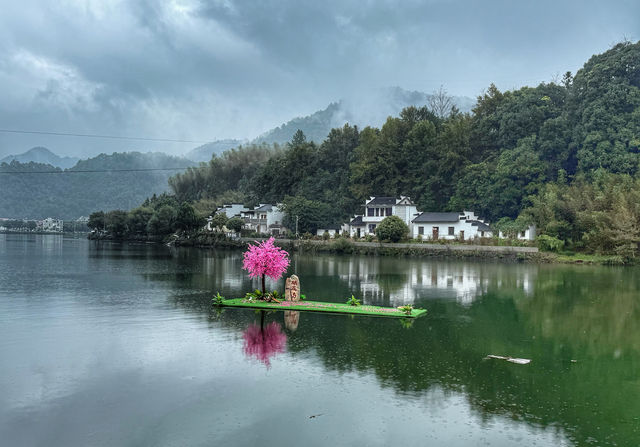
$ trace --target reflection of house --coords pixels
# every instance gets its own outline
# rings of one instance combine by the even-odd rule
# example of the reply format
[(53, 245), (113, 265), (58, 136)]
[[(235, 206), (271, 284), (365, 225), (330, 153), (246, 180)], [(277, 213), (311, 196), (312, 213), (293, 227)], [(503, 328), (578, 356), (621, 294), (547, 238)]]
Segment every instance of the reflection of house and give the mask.
[(390, 197), (372, 197), (364, 204), (365, 210), (363, 215), (356, 215), (349, 223), (349, 232), (352, 237), (359, 237), (375, 234), (375, 228), (385, 217), (392, 216), (396, 216), (402, 219), (411, 229), (411, 221), (418, 213), (416, 206), (409, 197), (400, 196), (400, 198)]
[(284, 213), (278, 205), (262, 204), (261, 205), (252, 210), (241, 211), (241, 215), (245, 222), (244, 228), (262, 234), (281, 235), (286, 233), (287, 229), (283, 225)]
[(425, 212), (421, 213), (412, 221), (413, 225), (413, 230), (412, 237), (417, 238), (436, 240), (441, 239), (454, 239), (467, 240), (486, 237), (492, 237), (493, 233), (490, 227), (485, 223), (483, 219), (476, 217), (474, 213), (470, 211), (462, 212), (449, 212), (439, 213)]
[(379, 260), (350, 258), (348, 264), (338, 266), (340, 278), (349, 284), (350, 289), (359, 290), (364, 303), (391, 306), (398, 306), (406, 304), (415, 304), (426, 299), (452, 299), (463, 305), (468, 305), (484, 294), (493, 286), (500, 288), (512, 287), (523, 292), (527, 295), (532, 295), (534, 288), (532, 273), (536, 270), (527, 267), (502, 265), (499, 269), (490, 265), (459, 263), (402, 261), (382, 269)]

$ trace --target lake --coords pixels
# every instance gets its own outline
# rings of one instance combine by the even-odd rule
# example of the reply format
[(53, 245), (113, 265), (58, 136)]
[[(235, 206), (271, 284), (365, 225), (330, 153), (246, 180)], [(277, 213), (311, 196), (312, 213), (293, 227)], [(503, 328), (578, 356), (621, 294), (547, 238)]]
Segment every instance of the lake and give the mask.
[[(521, 264), (301, 254), (293, 254), (289, 273), (299, 275), (303, 293), (310, 299), (341, 302), (353, 294), (367, 304), (395, 306), (409, 303), (428, 310), (428, 315), (408, 323), (400, 319), (306, 313), (261, 313), (244, 309), (214, 309), (210, 301), (215, 292), (234, 298), (260, 286), (241, 270), (242, 252), (96, 242), (59, 236), (0, 235), (0, 438), (6, 446), (202, 446), (223, 445), (302, 446), (385, 445), (509, 446), (638, 445), (640, 438), (640, 270), (636, 268)], [(489, 353), (531, 359), (527, 365), (484, 359)], [(267, 284), (284, 290), (283, 280)]]

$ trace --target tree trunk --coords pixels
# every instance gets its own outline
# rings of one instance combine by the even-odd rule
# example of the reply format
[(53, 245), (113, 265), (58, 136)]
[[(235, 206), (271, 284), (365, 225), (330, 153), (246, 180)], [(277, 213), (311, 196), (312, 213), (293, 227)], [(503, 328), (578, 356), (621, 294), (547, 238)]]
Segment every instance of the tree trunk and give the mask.
[(262, 278), (262, 292), (264, 296), (266, 294), (265, 283), (265, 276), (263, 273)]

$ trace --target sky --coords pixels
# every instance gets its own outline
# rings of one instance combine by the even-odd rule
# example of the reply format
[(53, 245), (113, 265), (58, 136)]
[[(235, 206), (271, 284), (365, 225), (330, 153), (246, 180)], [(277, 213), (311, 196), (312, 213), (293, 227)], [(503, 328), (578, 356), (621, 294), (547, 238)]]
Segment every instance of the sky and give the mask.
[[(394, 86), (431, 93), (442, 85), (451, 95), (476, 97), (493, 82), (502, 90), (558, 80), (565, 71), (577, 71), (593, 54), (601, 53), (620, 40), (640, 40), (640, 2), (629, 0), (448, 1), (290, 0), (275, 1), (189, 0), (23, 0), (16, 2), (1, 0), (0, 17), (0, 129), (177, 139), (202, 142), (228, 138), (250, 139), (297, 116), (308, 115), (339, 99), (362, 96), (375, 89)], [(60, 155), (87, 157), (103, 152), (135, 150), (183, 154), (199, 144), (32, 135), (0, 132), (0, 156), (20, 153), (42, 144)]]

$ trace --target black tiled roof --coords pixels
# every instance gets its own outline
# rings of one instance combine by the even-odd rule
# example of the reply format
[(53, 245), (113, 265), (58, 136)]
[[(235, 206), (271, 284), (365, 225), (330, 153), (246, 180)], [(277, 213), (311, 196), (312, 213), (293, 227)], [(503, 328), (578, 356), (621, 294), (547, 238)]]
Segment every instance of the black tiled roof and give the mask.
[(354, 217), (354, 219), (350, 221), (350, 225), (358, 226), (362, 226), (365, 225), (362, 219), (363, 216), (359, 215)]
[(255, 209), (254, 211), (272, 211), (273, 206), (270, 204), (266, 204), (261, 206), (260, 207)]
[(412, 222), (417, 223), (442, 222), (459, 222), (461, 213), (455, 212), (423, 212), (415, 218)]
[(485, 223), (478, 221), (467, 221), (469, 222), (474, 226), (478, 227), (478, 230), (481, 231), (492, 231), (491, 227)]
[(396, 203), (396, 198), (394, 197), (374, 197), (372, 200), (367, 203), (367, 206), (372, 205), (395, 205)]

